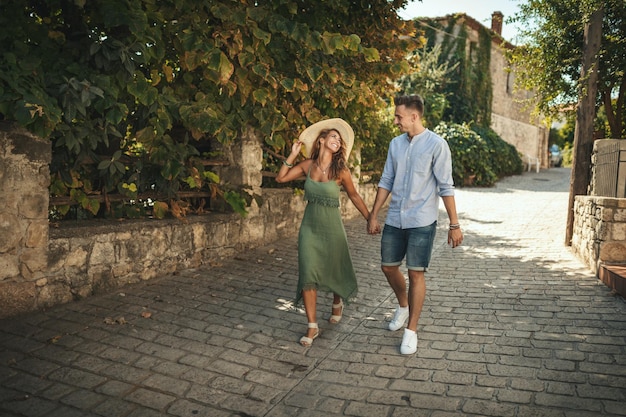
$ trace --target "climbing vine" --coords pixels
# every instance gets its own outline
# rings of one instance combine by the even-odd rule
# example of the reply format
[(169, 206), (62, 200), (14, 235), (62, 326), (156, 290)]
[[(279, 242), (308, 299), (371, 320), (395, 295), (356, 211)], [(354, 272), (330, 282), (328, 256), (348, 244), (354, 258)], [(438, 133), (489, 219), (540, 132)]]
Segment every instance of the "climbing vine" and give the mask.
[(492, 94), (492, 85), (489, 67), (491, 59), (491, 45), (492, 39), (489, 30), (481, 26), (477, 27), (478, 33), (478, 41), (474, 42), (469, 37), (466, 27), (461, 21), (467, 17), (463, 14), (449, 16), (447, 20), (435, 19), (422, 19), (415, 21), (416, 27), (424, 32), (424, 36), (428, 40), (427, 49), (433, 49), (436, 44), (440, 44), (439, 64), (446, 64), (453, 69), (450, 75), (450, 79), (443, 85), (444, 93), (448, 100), (448, 105), (442, 119), (455, 123), (467, 123), (472, 122), (476, 125), (486, 127), (490, 126)]

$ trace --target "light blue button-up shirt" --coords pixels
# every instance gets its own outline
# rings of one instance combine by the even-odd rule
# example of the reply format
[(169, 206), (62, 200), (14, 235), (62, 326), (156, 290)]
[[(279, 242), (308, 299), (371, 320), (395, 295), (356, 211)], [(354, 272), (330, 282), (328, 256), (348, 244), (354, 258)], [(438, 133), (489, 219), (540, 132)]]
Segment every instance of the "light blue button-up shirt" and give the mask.
[(446, 140), (427, 129), (409, 141), (408, 134), (403, 134), (394, 138), (390, 143), (384, 170), (378, 186), (389, 191), (392, 195), (385, 224), (403, 229), (428, 226), (438, 219), (439, 197), (454, 196), (454, 185), (453, 181), (450, 149)]

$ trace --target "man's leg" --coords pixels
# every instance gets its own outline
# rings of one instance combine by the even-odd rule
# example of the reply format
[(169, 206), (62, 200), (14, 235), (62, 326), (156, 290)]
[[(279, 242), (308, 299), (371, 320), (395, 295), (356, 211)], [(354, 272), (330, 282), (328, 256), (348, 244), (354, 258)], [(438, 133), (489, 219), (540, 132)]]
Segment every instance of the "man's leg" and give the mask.
[(391, 320), (388, 325), (388, 330), (395, 331), (401, 329), (405, 324), (409, 316), (409, 300), (406, 288), (406, 283), (404, 275), (400, 271), (399, 266), (383, 266), (382, 269), (389, 283), (395, 294), (398, 301), (398, 305)]
[(426, 291), (425, 279), (425, 275), (424, 271), (409, 270), (409, 289), (408, 294), (409, 318), (407, 328), (411, 330), (416, 331), (418, 323), (424, 303)]
[(382, 266), (382, 270), (387, 280), (395, 294), (398, 301), (398, 303), (401, 307), (405, 307), (409, 306), (409, 300), (407, 292), (406, 283), (405, 278), (401, 271), (399, 266)]

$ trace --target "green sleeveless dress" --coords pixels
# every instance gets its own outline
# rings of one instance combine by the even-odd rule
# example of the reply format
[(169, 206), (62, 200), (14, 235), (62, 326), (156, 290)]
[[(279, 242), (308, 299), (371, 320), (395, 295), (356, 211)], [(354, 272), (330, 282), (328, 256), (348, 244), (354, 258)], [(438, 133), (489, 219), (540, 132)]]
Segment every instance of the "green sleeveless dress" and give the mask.
[(315, 289), (319, 291), (332, 292), (340, 295), (346, 304), (356, 296), (358, 287), (346, 235), (339, 208), (340, 204), (339, 199), (340, 188), (334, 180), (326, 182), (318, 182), (311, 179), (308, 172), (304, 185), (306, 206), (299, 232), (298, 244), (299, 276), (296, 298), (296, 305), (302, 305), (302, 290)]

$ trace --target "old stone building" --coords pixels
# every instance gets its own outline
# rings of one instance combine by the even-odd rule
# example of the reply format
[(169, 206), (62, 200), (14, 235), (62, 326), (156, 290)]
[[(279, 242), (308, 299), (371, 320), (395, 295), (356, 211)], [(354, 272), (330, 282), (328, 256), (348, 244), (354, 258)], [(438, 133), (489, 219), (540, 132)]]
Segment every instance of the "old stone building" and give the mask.
[(477, 52), (480, 48), (481, 36), (486, 33), (491, 37), (491, 44), (489, 62), (489, 73), (491, 81), (491, 128), (507, 142), (513, 145), (524, 157), (524, 162), (531, 165), (533, 169), (540, 167), (549, 168), (548, 147), (548, 141), (549, 129), (536, 117), (532, 116), (530, 107), (526, 104), (533, 101), (533, 92), (514, 90), (515, 74), (515, 69), (511, 68), (506, 58), (506, 50), (516, 47), (501, 37), (504, 15), (497, 11), (492, 14), (492, 21), (491, 28), (487, 28), (473, 18), (465, 14), (448, 15), (434, 19), (443, 30), (434, 31), (435, 37), (435, 43), (443, 43), (448, 37), (466, 38), (465, 53), (468, 60), (476, 60), (480, 59)]

